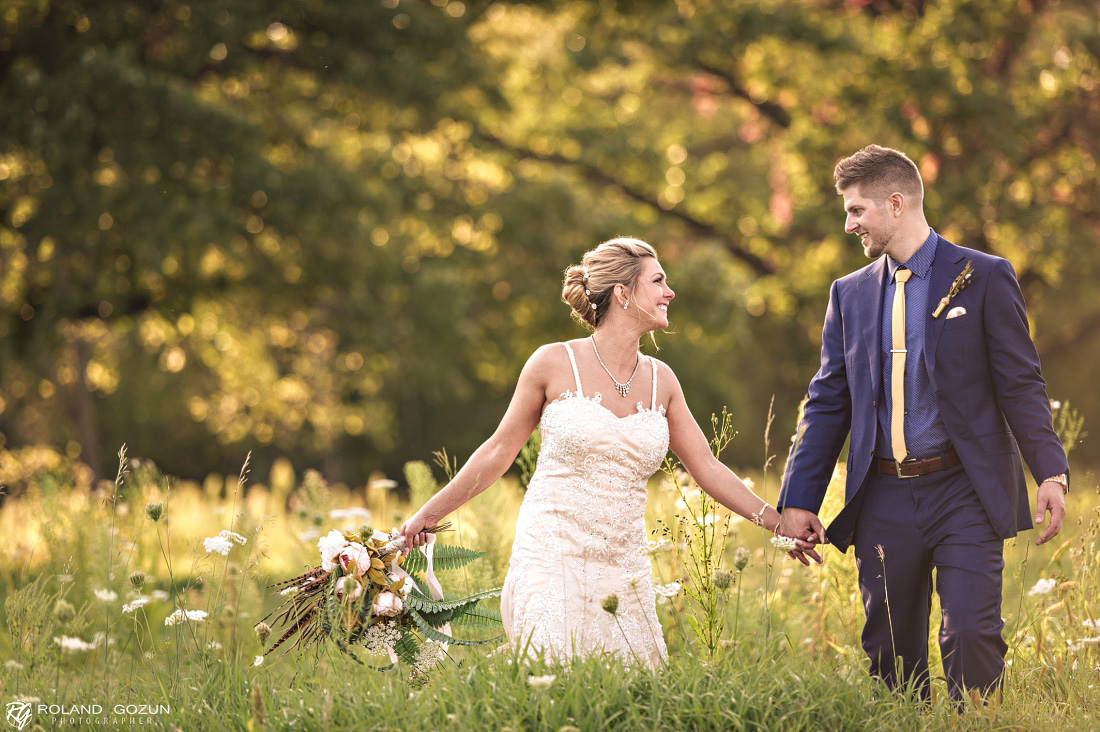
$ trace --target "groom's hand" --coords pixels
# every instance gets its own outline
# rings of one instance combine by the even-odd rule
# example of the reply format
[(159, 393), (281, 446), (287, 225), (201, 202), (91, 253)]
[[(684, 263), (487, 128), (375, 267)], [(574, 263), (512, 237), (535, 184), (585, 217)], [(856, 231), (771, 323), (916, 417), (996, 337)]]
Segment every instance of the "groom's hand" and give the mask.
[(785, 507), (782, 511), (776, 533), (784, 536), (793, 537), (812, 544), (822, 544), (827, 543), (824, 528), (816, 514), (809, 510), (793, 507)]
[[(778, 535), (797, 538), (804, 545), (814, 545), (827, 543), (825, 530), (816, 514), (803, 508), (787, 507), (782, 510), (779, 524), (774, 532)], [(800, 548), (789, 553), (791, 557), (800, 561), (805, 565), (809, 565), (808, 556), (818, 563), (823, 563), (819, 554), (811, 548)]]
[(1057, 535), (1060, 530), (1066, 512), (1064, 492), (1063, 486), (1059, 483), (1051, 481), (1047, 481), (1040, 486), (1037, 493), (1035, 524), (1041, 524), (1046, 514), (1050, 514), (1050, 522), (1036, 541), (1036, 545), (1041, 545)]

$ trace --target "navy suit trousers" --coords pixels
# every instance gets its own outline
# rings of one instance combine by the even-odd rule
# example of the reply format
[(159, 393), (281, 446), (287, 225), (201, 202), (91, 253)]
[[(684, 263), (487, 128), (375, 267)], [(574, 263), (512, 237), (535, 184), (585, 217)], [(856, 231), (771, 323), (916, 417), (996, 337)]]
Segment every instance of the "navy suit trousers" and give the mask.
[(929, 697), (928, 642), (933, 572), (942, 610), (939, 642), (950, 693), (957, 700), (965, 699), (970, 688), (988, 693), (1000, 685), (1007, 646), (1002, 637), (1003, 622), (1001, 616), (1003, 557), (1003, 540), (998, 538), (962, 466), (956, 467), (909, 479), (872, 472), (861, 490), (865, 493), (855, 528), (854, 545), (866, 615), (862, 644), (871, 661), (871, 672), (895, 687), (900, 683), (913, 684), (923, 697)]

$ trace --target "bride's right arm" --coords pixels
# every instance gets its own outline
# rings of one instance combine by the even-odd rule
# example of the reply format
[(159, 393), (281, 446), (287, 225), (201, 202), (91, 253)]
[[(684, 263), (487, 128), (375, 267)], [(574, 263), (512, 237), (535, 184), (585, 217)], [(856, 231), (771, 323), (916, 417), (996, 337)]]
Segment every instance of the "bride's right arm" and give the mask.
[(547, 387), (553, 368), (554, 354), (549, 351), (550, 346), (542, 346), (529, 358), (522, 371), (508, 409), (492, 436), (479, 447), (449, 483), (421, 507), (400, 529), (410, 550), (425, 543), (426, 535), (423, 530), (437, 525), (447, 516), (499, 479), (512, 464), (528, 438), (537, 426), (547, 397)]

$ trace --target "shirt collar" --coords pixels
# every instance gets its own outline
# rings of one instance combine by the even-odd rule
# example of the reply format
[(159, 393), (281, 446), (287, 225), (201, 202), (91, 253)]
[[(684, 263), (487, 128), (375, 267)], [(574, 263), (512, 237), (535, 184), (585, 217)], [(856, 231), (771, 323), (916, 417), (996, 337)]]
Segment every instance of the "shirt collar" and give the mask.
[[(934, 230), (930, 229), (930, 233), (927, 239), (905, 264), (904, 266), (911, 270), (917, 277), (922, 279), (926, 278), (932, 265), (937, 247), (938, 237)], [(887, 254), (887, 264), (889, 272), (889, 281), (893, 281), (895, 272), (901, 265)]]

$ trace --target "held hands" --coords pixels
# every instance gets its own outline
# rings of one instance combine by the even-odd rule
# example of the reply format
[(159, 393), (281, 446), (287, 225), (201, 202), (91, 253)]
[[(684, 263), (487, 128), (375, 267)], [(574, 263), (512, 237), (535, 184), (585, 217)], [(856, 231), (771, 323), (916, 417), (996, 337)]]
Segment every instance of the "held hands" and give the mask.
[(1036, 525), (1042, 524), (1045, 515), (1049, 512), (1050, 522), (1036, 541), (1036, 545), (1040, 545), (1050, 540), (1059, 533), (1066, 512), (1064, 491), (1062, 484), (1052, 481), (1048, 481), (1040, 485), (1037, 492), (1037, 500), (1035, 518)]
[(775, 533), (780, 536), (795, 537), (798, 541), (797, 548), (788, 552), (789, 556), (808, 566), (810, 562), (807, 557), (814, 559), (817, 563), (822, 563), (822, 557), (812, 548), (816, 545), (828, 543), (824, 528), (816, 514), (804, 509), (792, 507), (786, 507), (780, 515), (780, 520), (775, 529)]

